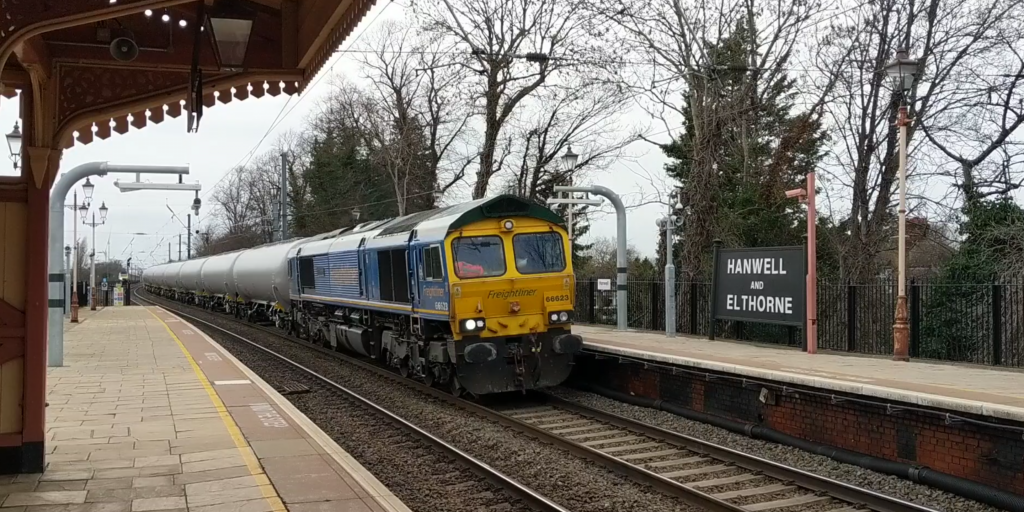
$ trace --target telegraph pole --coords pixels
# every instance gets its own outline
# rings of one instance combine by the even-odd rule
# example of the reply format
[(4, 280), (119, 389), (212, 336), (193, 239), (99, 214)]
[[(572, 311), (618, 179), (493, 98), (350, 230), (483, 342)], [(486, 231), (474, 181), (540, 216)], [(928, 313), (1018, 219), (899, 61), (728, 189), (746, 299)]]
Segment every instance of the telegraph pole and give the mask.
[(182, 238), (180, 233), (179, 232), (178, 239), (178, 261), (182, 261)]
[(279, 210), (280, 234), (282, 242), (288, 238), (287, 202), (288, 178), (288, 157), (287, 152), (281, 152), (281, 166)]
[(187, 239), (187, 259), (191, 259), (191, 233), (192, 235), (191, 226), (191, 214), (187, 214), (187, 232), (188, 230)]

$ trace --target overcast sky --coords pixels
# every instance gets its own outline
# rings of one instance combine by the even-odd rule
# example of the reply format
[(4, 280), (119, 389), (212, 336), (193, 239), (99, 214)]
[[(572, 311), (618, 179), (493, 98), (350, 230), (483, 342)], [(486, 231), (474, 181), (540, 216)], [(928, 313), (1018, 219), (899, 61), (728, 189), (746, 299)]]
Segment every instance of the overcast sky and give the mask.
[[(329, 77), (323, 77), (316, 86), (289, 100), (287, 96), (251, 98), (205, 109), (199, 133), (187, 134), (185, 115), (139, 130), (133, 128), (125, 135), (114, 134), (105, 141), (97, 138), (87, 146), (77, 145), (64, 151), (61, 173), (87, 162), (100, 161), (123, 164), (162, 165), (190, 165), (192, 171), (185, 181), (198, 181), (204, 187), (200, 194), (204, 202), (199, 222), (210, 212), (213, 186), (245, 157), (261, 139), (283, 108), (287, 115), (265, 139), (257, 152), (269, 151), (278, 133), (301, 130), (318, 98), (330, 91)], [(122, 194), (114, 185), (115, 178), (131, 182), (135, 176), (110, 176), (92, 180), (95, 186), (93, 212), (104, 201), (109, 209), (107, 223), (96, 228), (98, 260), (113, 258), (124, 260), (133, 255), (133, 262), (147, 266), (167, 261), (168, 243), (172, 243), (173, 258), (177, 259), (177, 236), (186, 232), (165, 207), (169, 204), (184, 222), (193, 198), (192, 192), (139, 191)], [(590, 182), (618, 191), (629, 205), (639, 203), (641, 190), (649, 194), (654, 191), (645, 173), (662, 176), (665, 160), (657, 149), (646, 143), (637, 143), (628, 149), (633, 158), (618, 162), (605, 171), (590, 175)], [(628, 241), (643, 253), (653, 255), (657, 244), (655, 222), (665, 209), (655, 204), (629, 210), (628, 219)], [(341, 48), (347, 49), (363, 31), (388, 19), (401, 19), (404, 10), (399, 4), (380, 1)], [(320, 73), (357, 78), (360, 74), (359, 67), (350, 54), (338, 53)], [(19, 115), (17, 99), (0, 98), (0, 130), (8, 134)], [(613, 214), (594, 215), (591, 232), (601, 236), (614, 236), (616, 219)], [(73, 217), (69, 211), (65, 221), (64, 245), (73, 240)], [(91, 235), (91, 229), (78, 221), (79, 237)], [(0, 165), (0, 176), (13, 173), (10, 165)], [(169, 176), (153, 176), (151, 181), (173, 181)], [(446, 204), (465, 199), (445, 196)], [(643, 123), (643, 115), (629, 116)], [(66, 203), (73, 201), (69, 192)]]

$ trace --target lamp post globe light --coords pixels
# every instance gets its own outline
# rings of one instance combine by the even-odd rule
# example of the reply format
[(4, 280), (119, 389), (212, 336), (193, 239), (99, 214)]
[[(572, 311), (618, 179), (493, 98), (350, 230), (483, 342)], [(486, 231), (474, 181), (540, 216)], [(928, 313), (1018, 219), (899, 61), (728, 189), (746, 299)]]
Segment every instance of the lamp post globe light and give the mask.
[[(572, 187), (572, 175), (578, 163), (579, 155), (572, 151), (571, 145), (569, 145), (560, 160), (561, 168), (566, 178), (566, 185)], [(574, 231), (573, 204), (566, 204), (567, 220), (567, 230), (569, 242), (570, 254), (570, 258), (572, 257), (574, 244)], [(566, 194), (570, 199), (575, 197), (575, 193), (569, 192)]]
[(902, 48), (897, 51), (895, 59), (887, 64), (884, 69), (887, 75), (893, 82), (894, 90), (900, 91), (900, 103), (896, 122), (899, 132), (899, 196), (898, 217), (899, 221), (898, 246), (898, 295), (893, 329), (894, 351), (894, 361), (909, 361), (909, 318), (906, 293), (906, 190), (908, 127), (911, 122), (907, 100), (911, 94), (919, 65), (917, 60), (910, 58), (907, 49)]
[(573, 152), (570, 145), (568, 146), (565, 154), (561, 158), (561, 162), (562, 170), (566, 172), (572, 171), (576, 166), (578, 162), (579, 155)]
[(14, 164), (14, 169), (18, 170), (21, 154), (22, 138), (22, 134), (19, 127), (19, 125), (16, 121), (11, 132), (6, 135), (7, 142), (10, 153), (10, 157)]
[(84, 220), (85, 215), (83, 213), (83, 224), (92, 227), (92, 243), (90, 255), (90, 264), (91, 268), (90, 275), (90, 310), (95, 311), (96, 309), (97, 296), (95, 286), (96, 267), (95, 256), (95, 230), (96, 226), (105, 224), (106, 218), (109, 210), (103, 201), (99, 209), (100, 215), (100, 221), (97, 222), (95, 212), (93, 214), (91, 223)]

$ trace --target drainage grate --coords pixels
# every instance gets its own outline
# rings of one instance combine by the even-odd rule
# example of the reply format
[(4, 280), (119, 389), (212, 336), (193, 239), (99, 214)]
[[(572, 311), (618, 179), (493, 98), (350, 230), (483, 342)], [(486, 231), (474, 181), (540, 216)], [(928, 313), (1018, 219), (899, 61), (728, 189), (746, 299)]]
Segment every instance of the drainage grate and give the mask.
[(281, 386), (275, 389), (282, 395), (289, 395), (302, 394), (311, 392), (310, 388), (302, 384), (298, 383), (289, 383)]

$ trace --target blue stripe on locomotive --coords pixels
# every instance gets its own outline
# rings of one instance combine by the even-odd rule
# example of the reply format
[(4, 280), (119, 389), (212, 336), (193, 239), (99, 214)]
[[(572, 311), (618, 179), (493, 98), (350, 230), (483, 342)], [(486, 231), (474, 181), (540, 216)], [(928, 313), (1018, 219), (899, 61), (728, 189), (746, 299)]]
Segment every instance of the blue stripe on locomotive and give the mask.
[[(395, 312), (393, 308), (386, 307), (394, 303), (381, 301), (379, 270), (377, 252), (408, 247), (409, 253), (408, 263), (417, 270), (412, 274), (414, 281), (409, 284), (416, 292), (412, 305), (414, 309), (431, 311), (420, 313), (423, 317), (438, 320), (448, 320), (449, 299), (447, 271), (443, 270), (444, 276), (443, 280), (427, 280), (422, 278), (423, 251), (438, 242), (425, 242), (398, 246), (338, 251), (313, 256), (314, 289), (303, 292), (299, 288), (299, 258), (293, 258), (290, 263), (292, 270), (291, 288), (294, 296), (313, 295), (331, 302), (348, 300), (361, 302), (353, 305), (375, 310)], [(441, 250), (442, 269), (446, 269), (447, 254)], [(381, 307), (374, 307), (374, 302), (379, 303)]]

